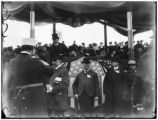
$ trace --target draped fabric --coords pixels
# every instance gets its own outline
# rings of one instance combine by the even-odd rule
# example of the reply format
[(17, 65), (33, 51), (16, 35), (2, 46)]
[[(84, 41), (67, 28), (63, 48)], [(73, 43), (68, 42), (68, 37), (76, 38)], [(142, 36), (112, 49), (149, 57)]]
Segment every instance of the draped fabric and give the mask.
[[(82, 63), (81, 62), (83, 61), (83, 57), (75, 61), (71, 62), (71, 67), (69, 73), (70, 76), (75, 76), (76, 77), (83, 69)], [(91, 69), (97, 73), (99, 77), (100, 76), (104, 75), (104, 73), (101, 66), (98, 61), (91, 61), (90, 68)]]
[(127, 36), (127, 32), (125, 29), (121, 29), (122, 27), (127, 28), (127, 11), (132, 11), (133, 19), (133, 29), (135, 29), (135, 33), (142, 32), (147, 30), (151, 30), (155, 24), (156, 15), (155, 10), (156, 12), (156, 4), (155, 2), (143, 1), (126, 1), (128, 2), (122, 1), (48, 1), (44, 2), (44, 1), (37, 2), (33, 1), (35, 2), (5, 2), (4, 5), (3, 14), (6, 15), (6, 12), (10, 11), (11, 13), (9, 19), (22, 21), (29, 22), (30, 20), (30, 10), (32, 7), (35, 11), (35, 15), (36, 25), (40, 25), (44, 23), (53, 23), (51, 22), (61, 23), (69, 25), (73, 27), (77, 27), (81, 26), (85, 24), (89, 24), (94, 22), (98, 22), (100, 20), (106, 21), (106, 23), (110, 24), (116, 30), (122, 34)]
[[(83, 69), (82, 63), (80, 62), (82, 62), (84, 57), (67, 57), (69, 58), (64, 57), (63, 60), (64, 58), (66, 68), (68, 69), (70, 78), (70, 84), (68, 90), (68, 96), (70, 97), (74, 96), (73, 92), (72, 85), (76, 77)], [(90, 69), (96, 72), (99, 78), (99, 85), (100, 91), (101, 93), (102, 85), (103, 77), (105, 76), (107, 71), (104, 70), (106, 70), (106, 66), (100, 63), (99, 60), (104, 59), (101, 56), (99, 57), (88, 57), (91, 61), (90, 65)]]

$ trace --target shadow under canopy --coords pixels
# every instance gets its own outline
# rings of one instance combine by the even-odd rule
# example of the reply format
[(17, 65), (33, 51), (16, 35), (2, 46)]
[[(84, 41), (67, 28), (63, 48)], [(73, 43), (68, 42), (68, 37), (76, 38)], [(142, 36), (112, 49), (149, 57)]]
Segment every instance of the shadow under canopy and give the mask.
[(22, 21), (30, 23), (30, 11), (32, 7), (35, 12), (35, 17), (36, 25), (41, 25), (54, 22), (58, 23), (62, 23), (73, 27), (77, 27), (81, 26), (85, 24), (89, 24), (95, 22), (105, 23), (110, 26), (112, 27), (120, 33), (127, 36), (127, 13), (128, 11), (132, 11), (133, 23), (132, 23), (134, 31), (134, 35), (136, 33), (142, 32), (153, 29), (153, 27), (155, 24), (156, 14), (155, 16), (156, 4), (155, 2), (129, 1), (125, 2), (125, 1), (75, 1), (37, 1), (39, 2), (34, 1), (34, 2), (4, 2), (3, 13), (5, 17), (6, 13), (10, 12), (10, 16), (9, 19), (14, 20)]

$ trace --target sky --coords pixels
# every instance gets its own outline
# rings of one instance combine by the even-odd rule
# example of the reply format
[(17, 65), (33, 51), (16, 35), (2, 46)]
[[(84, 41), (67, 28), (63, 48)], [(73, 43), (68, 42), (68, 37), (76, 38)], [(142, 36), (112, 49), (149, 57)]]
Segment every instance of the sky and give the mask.
[[(84, 42), (86, 46), (91, 43), (96, 43), (99, 45), (100, 42), (104, 42), (104, 27), (101, 23), (86, 24), (80, 27), (74, 28), (70, 26), (59, 23), (57, 23), (56, 26), (57, 32), (60, 36), (60, 42), (63, 41), (64, 41), (67, 46), (68, 46), (72, 45), (73, 41), (77, 41), (75, 42), (79, 45)], [(23, 22), (12, 20), (7, 20), (6, 23), (8, 24), (8, 28), (5, 34), (8, 36), (4, 38), (3, 47), (5, 47), (12, 46), (14, 49), (17, 45), (21, 45), (22, 43), (22, 39), (24, 38), (28, 38), (30, 35), (30, 24)], [(35, 26), (35, 38), (37, 42), (41, 42), (43, 44), (47, 44), (52, 43), (51, 35), (53, 31), (53, 24), (45, 24), (47, 25)], [(122, 41), (127, 41), (128, 39), (127, 37), (120, 34), (112, 28), (107, 26), (107, 40), (108, 44), (111, 40), (114, 44), (115, 40), (118, 43)], [(150, 42), (151, 40), (151, 38), (149, 37), (153, 36), (153, 32), (152, 31), (148, 31), (146, 32), (140, 33), (135, 35), (134, 38), (135, 41), (140, 40), (144, 40), (144, 42)]]

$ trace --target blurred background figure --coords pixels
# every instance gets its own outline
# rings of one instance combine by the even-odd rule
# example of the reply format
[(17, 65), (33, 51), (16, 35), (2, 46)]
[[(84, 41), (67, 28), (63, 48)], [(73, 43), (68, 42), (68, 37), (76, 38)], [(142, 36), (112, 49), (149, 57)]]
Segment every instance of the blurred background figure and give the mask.
[(52, 61), (58, 57), (61, 56), (67, 56), (68, 55), (67, 51), (68, 52), (66, 47), (64, 46), (63, 45), (63, 44), (59, 42), (59, 38), (57, 34), (52, 34), (53, 43), (50, 47), (49, 56), (49, 62), (51, 66), (52, 62), (50, 61)]
[(70, 57), (74, 57), (78, 55), (79, 51), (78, 45), (76, 45), (76, 41), (75, 40), (71, 46), (69, 46), (69, 55)]

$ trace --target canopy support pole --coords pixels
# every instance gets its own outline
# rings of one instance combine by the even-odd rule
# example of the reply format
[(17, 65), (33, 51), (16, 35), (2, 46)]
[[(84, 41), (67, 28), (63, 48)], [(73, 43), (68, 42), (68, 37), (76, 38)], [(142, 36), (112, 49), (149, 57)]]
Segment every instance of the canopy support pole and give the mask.
[(105, 48), (105, 54), (107, 51), (107, 26), (108, 25), (104, 24), (104, 48), (105, 46), (104, 50)]
[(35, 12), (33, 8), (33, 5), (31, 5), (30, 16), (30, 38), (34, 38), (35, 40)]
[(132, 22), (132, 13), (133, 12), (129, 11), (127, 13), (127, 20), (128, 34), (128, 45), (129, 55), (129, 59), (134, 59), (134, 55), (133, 42), (133, 35)]
[(53, 26), (53, 34), (56, 34), (56, 23), (54, 21)]

